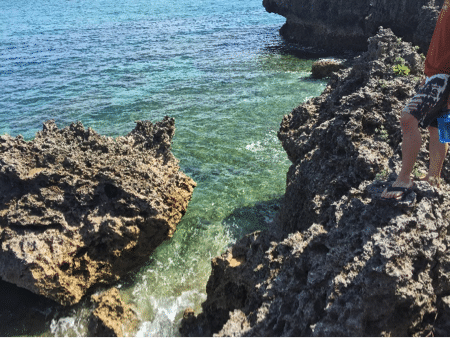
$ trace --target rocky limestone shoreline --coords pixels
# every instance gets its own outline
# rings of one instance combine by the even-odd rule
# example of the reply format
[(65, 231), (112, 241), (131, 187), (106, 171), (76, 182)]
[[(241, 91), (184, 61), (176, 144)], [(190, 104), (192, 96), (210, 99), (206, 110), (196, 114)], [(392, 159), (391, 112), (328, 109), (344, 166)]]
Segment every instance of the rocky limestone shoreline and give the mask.
[(286, 22), (280, 30), (280, 34), (288, 40), (319, 49), (328, 51), (332, 54), (348, 51), (367, 51), (367, 39), (375, 34), (380, 26), (388, 27), (392, 29), (395, 35), (420, 47), (423, 53), (426, 55), (439, 11), (443, 4), (444, 0), (344, 0), (337, 1), (318, 0), (264, 0), (263, 4), (268, 12), (280, 14), (286, 18)]
[[(450, 335), (450, 237), (447, 230), (450, 222), (449, 163), (444, 163), (442, 188), (435, 188), (424, 182), (417, 182), (417, 188), (399, 203), (382, 202), (378, 198), (384, 188), (395, 180), (401, 164), (401, 133), (399, 121), (401, 110), (414, 93), (423, 76), (423, 60), (410, 43), (403, 42), (388, 29), (380, 29), (376, 35), (368, 39), (368, 50), (354, 60), (353, 67), (334, 73), (321, 96), (309, 100), (284, 117), (278, 135), (292, 163), (286, 178), (286, 195), (274, 231), (256, 232), (244, 237), (222, 255), (212, 260), (212, 272), (207, 285), (207, 300), (202, 304), (203, 312), (196, 316), (187, 310), (180, 331), (185, 336), (398, 336)], [(427, 136), (425, 136), (415, 173), (427, 172)], [(412, 70), (408, 76), (396, 74), (392, 69), (400, 60)]]
[(161, 122), (138, 121), (134, 130), (125, 136), (114, 138), (102, 136), (90, 128), (85, 129), (80, 122), (59, 130), (53, 121), (46, 121), (34, 140), (27, 142), (20, 136), (14, 138), (7, 135), (0, 136), (0, 244), (0, 278), (64, 305), (76, 304), (91, 289), (100, 285), (109, 285), (146, 262), (154, 249), (165, 240), (171, 237), (185, 212), (196, 183), (179, 170), (178, 162), (171, 152), (171, 144), (175, 129), (173, 118), (166, 117)]

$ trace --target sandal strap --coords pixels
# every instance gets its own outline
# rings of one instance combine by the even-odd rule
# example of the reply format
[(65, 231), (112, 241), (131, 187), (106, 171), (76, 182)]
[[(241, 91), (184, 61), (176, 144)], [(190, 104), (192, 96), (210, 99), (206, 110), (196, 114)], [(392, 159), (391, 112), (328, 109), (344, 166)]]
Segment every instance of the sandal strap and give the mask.
[(414, 183), (412, 186), (407, 188), (401, 187), (395, 187), (391, 186), (387, 188), (387, 192), (402, 192), (404, 193), (409, 191), (413, 189), (414, 185)]

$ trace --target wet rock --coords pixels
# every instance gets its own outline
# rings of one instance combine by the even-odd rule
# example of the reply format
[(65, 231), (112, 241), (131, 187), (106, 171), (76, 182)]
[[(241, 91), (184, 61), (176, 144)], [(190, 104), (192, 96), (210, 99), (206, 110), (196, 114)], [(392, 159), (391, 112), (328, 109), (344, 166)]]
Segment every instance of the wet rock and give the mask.
[(354, 0), (338, 1), (318, 0), (314, 1), (306, 0), (264, 0), (263, 4), (268, 12), (280, 14), (286, 18), (286, 22), (280, 30), (280, 34), (286, 39), (334, 53), (344, 51), (365, 51), (367, 47), (367, 39), (375, 34), (379, 26), (390, 27), (396, 35), (420, 47), (423, 53), (427, 52), (439, 12), (445, 0), (398, 0), (394, 1), (378, 0)]
[(181, 322), (181, 326), (180, 332), (184, 335), (183, 333), (188, 333), (194, 331), (196, 328), (196, 319), (194, 311), (192, 308), (187, 308), (184, 310), (183, 317)]
[(186, 308), (183, 314), (183, 319), (185, 320), (190, 318), (194, 316), (194, 310), (191, 308)]
[(111, 289), (99, 295), (94, 295), (90, 298), (95, 305), (90, 324), (90, 335), (94, 336), (113, 337), (123, 337), (125, 332), (127, 333), (134, 332), (139, 322), (136, 312), (122, 300), (118, 290), (115, 288), (111, 288)]
[[(264, 282), (269, 275), (275, 276), (279, 265), (269, 266), (266, 256), (266, 251), (270, 249), (271, 245), (281, 238), (273, 234), (258, 231), (244, 237), (230, 249), (221, 256), (213, 259), (211, 276), (206, 287), (208, 298), (202, 305), (203, 311), (196, 319), (192, 314), (183, 319), (180, 331), (183, 336), (210, 336), (224, 330), (224, 325), (231, 327), (239, 326), (244, 318), (239, 310), (244, 308), (246, 303), (260, 303), (261, 293), (254, 293), (259, 290), (257, 286)], [(238, 311), (233, 316), (238, 321), (230, 320), (230, 312)], [(238, 331), (233, 333), (229, 332), (222, 334), (240, 335), (245, 332)]]
[(166, 117), (163, 121), (153, 124), (148, 121), (138, 121), (135, 129), (126, 136), (114, 138), (102, 136), (90, 128), (86, 129), (79, 123), (74, 123), (63, 129), (58, 129), (53, 121), (46, 122), (33, 141), (27, 142), (20, 136), (14, 138), (7, 135), (0, 136), (0, 244), (0, 275), (2, 279), (66, 305), (76, 304), (91, 287), (116, 281), (125, 274), (143, 264), (155, 248), (174, 233), (177, 224), (185, 212), (196, 183), (179, 170), (178, 162), (171, 153), (171, 141), (174, 134), (174, 119)]
[[(259, 232), (244, 237), (220, 257), (212, 259), (212, 273), (207, 286), (207, 299), (203, 305), (203, 312), (190, 322), (190, 330), (182, 331), (185, 335), (262, 336), (405, 336), (448, 335), (450, 275), (449, 233), (450, 199), (448, 174), (450, 167), (447, 161), (444, 166), (444, 181), (439, 189), (419, 181), (413, 192), (398, 203), (380, 202), (379, 197), (383, 188), (395, 180), (401, 164), (401, 135), (399, 119), (403, 107), (415, 92), (414, 88), (422, 79), (422, 62), (410, 44), (399, 42), (390, 30), (381, 28), (377, 35), (369, 39), (369, 50), (356, 59), (353, 66), (333, 75), (322, 95), (303, 104), (284, 117), (279, 133), (279, 137), (292, 163), (287, 175), (285, 199), (277, 222), (284, 232), (281, 239), (270, 232)], [(403, 76), (395, 73), (393, 68), (400, 56), (414, 75)], [(416, 170), (425, 172), (427, 168), (427, 151), (424, 143)]]
[(312, 76), (315, 78), (320, 79), (331, 76), (333, 73), (345, 68), (345, 67), (342, 61), (331, 59), (322, 59), (317, 61), (312, 64)]

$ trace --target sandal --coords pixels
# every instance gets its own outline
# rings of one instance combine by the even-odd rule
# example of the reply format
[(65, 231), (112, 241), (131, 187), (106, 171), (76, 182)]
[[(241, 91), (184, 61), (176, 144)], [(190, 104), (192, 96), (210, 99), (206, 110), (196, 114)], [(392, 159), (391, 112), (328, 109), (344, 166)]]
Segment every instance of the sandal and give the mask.
[(399, 192), (403, 193), (395, 197), (385, 198), (387, 197), (380, 197), (380, 200), (385, 201), (392, 201), (390, 200), (398, 201), (407, 196), (416, 186), (414, 182), (409, 188), (399, 187), (393, 187), (391, 186), (387, 188), (387, 192)]

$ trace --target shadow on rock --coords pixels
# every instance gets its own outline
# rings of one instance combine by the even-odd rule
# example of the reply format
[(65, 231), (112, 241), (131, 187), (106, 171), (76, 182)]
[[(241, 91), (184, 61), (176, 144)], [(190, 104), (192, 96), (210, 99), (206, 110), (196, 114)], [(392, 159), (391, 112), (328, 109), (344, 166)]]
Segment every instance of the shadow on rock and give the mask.
[(37, 295), (25, 289), (17, 287), (16, 285), (6, 282), (0, 280), (0, 297), (2, 306), (0, 308), (0, 336), (38, 336), (48, 332), (50, 326), (50, 322), (55, 312), (62, 308), (61, 305), (42, 296)]

